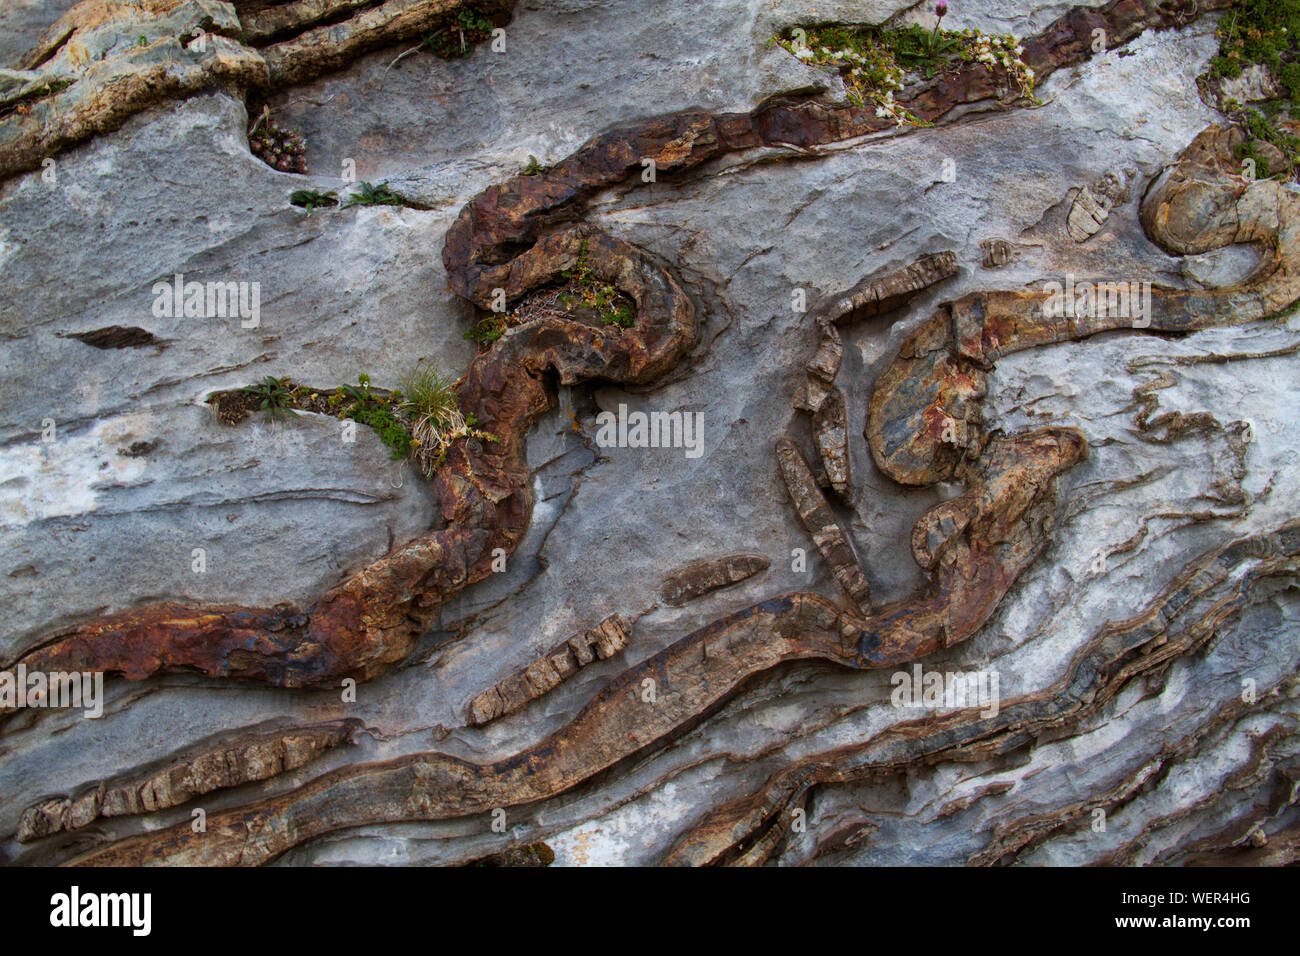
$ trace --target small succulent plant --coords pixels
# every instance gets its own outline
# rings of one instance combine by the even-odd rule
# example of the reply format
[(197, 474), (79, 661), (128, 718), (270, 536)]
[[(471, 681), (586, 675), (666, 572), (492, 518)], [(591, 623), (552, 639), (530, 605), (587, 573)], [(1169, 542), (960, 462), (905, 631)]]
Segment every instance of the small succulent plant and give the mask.
[(305, 151), (305, 142), (298, 129), (290, 131), (282, 128), (273, 120), (267, 117), (250, 132), (249, 140), (252, 153), (268, 165), (282, 172), (305, 174), (307, 170)]

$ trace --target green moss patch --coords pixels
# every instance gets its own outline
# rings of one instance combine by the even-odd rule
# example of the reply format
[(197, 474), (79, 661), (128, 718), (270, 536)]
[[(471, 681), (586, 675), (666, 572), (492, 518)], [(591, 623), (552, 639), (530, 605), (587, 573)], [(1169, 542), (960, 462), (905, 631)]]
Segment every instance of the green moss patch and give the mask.
[(1293, 103), (1300, 103), (1300, 0), (1238, 0), (1234, 8), (1223, 13), (1217, 32), (1220, 43), (1219, 53), (1211, 60), (1211, 74), (1217, 77), (1238, 78), (1246, 67), (1257, 64), (1266, 67), (1277, 79)]
[(1280, 88), (1281, 96), (1251, 106), (1224, 99), (1220, 107), (1249, 137), (1237, 150), (1237, 159), (1253, 162), (1255, 177), (1260, 179), (1278, 176), (1294, 181), (1300, 178), (1300, 139), (1292, 131), (1290, 119), (1300, 105), (1300, 0), (1240, 0), (1235, 6), (1222, 15), (1216, 32), (1220, 45), (1219, 51), (1211, 61), (1209, 75), (1213, 79), (1234, 79), (1253, 66), (1264, 67)]

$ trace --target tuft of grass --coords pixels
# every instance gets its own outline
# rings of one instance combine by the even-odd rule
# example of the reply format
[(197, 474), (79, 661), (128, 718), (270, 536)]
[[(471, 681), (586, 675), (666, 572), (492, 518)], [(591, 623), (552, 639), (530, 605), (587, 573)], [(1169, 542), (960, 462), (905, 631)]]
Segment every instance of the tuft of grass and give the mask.
[(359, 192), (352, 193), (342, 205), (342, 208), (358, 205), (402, 205), (402, 199), (392, 192), (386, 183), (375, 186), (368, 182), (357, 183)]
[(415, 366), (400, 379), (401, 393), (400, 408), (410, 422), (413, 439), (413, 454), (425, 475), (430, 476), (445, 459), (448, 446), (453, 437), (466, 431), (469, 427), (459, 407), (459, 402), (451, 383), (445, 379), (431, 366)]
[(397, 404), (403, 415), (411, 424), (412, 454), (426, 477), (430, 477), (445, 461), (451, 442), (459, 438), (474, 437), (497, 442), (497, 437), (474, 427), (477, 422), (472, 414), (468, 416), (462, 413), (453, 383), (429, 365), (417, 365), (405, 373), (400, 380), (400, 397)]
[(463, 423), (463, 418), (460, 414), (458, 400), (452, 383), (443, 377), (436, 369), (428, 365), (417, 365), (400, 378), (401, 407), (418, 421), (427, 420), (439, 429), (452, 429)]
[(278, 378), (267, 375), (261, 383), (239, 389), (243, 393), (259, 400), (259, 408), (265, 412), (266, 421), (284, 424), (288, 416), (296, 416), (296, 412), (292, 411), (293, 399), (288, 378)]

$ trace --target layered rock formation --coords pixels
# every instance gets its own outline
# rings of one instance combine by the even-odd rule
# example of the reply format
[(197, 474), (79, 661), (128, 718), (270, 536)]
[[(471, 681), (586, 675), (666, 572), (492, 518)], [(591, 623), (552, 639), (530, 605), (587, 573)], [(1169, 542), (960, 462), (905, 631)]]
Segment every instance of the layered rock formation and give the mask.
[[(65, 863), (472, 862), (545, 842), (557, 863), (1186, 862), (1254, 860), (1273, 834), (1290, 860), (1295, 749), (1297, 470), (1293, 436), (1298, 194), (1290, 183), (1241, 176), (1240, 136), (1197, 95), (1220, 3), (1038, 6), (1008, 22), (972, 3), (967, 25), (1016, 31), (1040, 102), (1009, 93), (1007, 73), (974, 60), (909, 84), (898, 100), (924, 127), (906, 129), (767, 39), (813, 15), (744, 2), (677, 11), (435, 2), (236, 4), (160, 0), (137, 9), (91, 0), (65, 13), (17, 66), (14, 112), (0, 120), (11, 372), (6, 381), (5, 602), (13, 622), (0, 662), (29, 671), (107, 674), (101, 769), (67, 759), (89, 728), (75, 713), (15, 707), (0, 715), (10, 860)], [(225, 426), (208, 416), (207, 397), (272, 373), (308, 380), (388, 380), (413, 356), (454, 371), (459, 406), (495, 439), (457, 438), (430, 483), (386, 461), (375, 436), (344, 444), (327, 416)], [(247, 154), (251, 102), (306, 130), (311, 163), (387, 179), (393, 206), (307, 210), (288, 204), (292, 190), (347, 190), (346, 180), (277, 173)], [(262, 325), (157, 314), (145, 294), (157, 278), (261, 281)], [(703, 410), (703, 454), (596, 440), (595, 409)], [(634, 304), (626, 327), (553, 307), (556, 284), (587, 273)], [(414, 44), (470, 23), (506, 25), (501, 44), (438, 60)], [(927, 673), (981, 676), (979, 698), (890, 693)], [(503, 308), (517, 318), (476, 352), (461, 333)], [(905, 6), (883, 0), (837, 11), (849, 22), (882, 22)], [(49, 285), (80, 262), (94, 265), (73, 285)], [(598, 36), (609, 52), (566, 63)], [(622, 64), (654, 56), (654, 80)]]

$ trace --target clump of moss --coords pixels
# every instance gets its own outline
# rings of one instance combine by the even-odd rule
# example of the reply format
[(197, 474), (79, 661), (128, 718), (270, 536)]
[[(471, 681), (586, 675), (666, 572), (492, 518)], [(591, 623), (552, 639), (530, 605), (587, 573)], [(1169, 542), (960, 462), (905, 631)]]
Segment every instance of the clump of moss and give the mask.
[(342, 386), (326, 399), (326, 406), (334, 409), (336, 417), (351, 419), (371, 427), (391, 450), (391, 456), (394, 460), (409, 457), (415, 448), (411, 430), (394, 412), (401, 398), (399, 393), (385, 394), (372, 391), (369, 376), (364, 373), (358, 376), (358, 384)]
[(803, 62), (837, 71), (844, 81), (849, 101), (859, 106), (874, 106), (877, 117), (893, 119), (897, 125), (929, 126), (896, 101), (895, 94), (903, 89), (910, 74), (927, 78), (965, 63), (980, 63), (992, 71), (1002, 70), (1024, 98), (1033, 99), (1034, 71), (1021, 60), (1023, 49), (1013, 35), (986, 35), (977, 30), (950, 31), (912, 26), (890, 29), (836, 25), (826, 25), (804, 28), (791, 28), (772, 40)]
[(1216, 31), (1221, 45), (1219, 52), (1211, 61), (1210, 72), (1214, 77), (1237, 78), (1247, 66), (1258, 64), (1267, 68), (1277, 79), (1293, 103), (1300, 103), (1300, 0), (1238, 0), (1234, 8), (1224, 14)]
[(1223, 15), (1216, 31), (1221, 47), (1210, 63), (1209, 78), (1220, 80), (1237, 78), (1249, 67), (1262, 66), (1281, 88), (1281, 96), (1248, 108), (1234, 100), (1223, 98), (1219, 106), (1245, 133), (1248, 139), (1235, 150), (1238, 160), (1252, 160), (1256, 179), (1279, 175), (1291, 180), (1300, 179), (1300, 140), (1287, 129), (1287, 119), (1300, 104), (1300, 0), (1238, 0), (1233, 9)]
[(545, 842), (519, 847), (512, 847), (498, 853), (465, 864), (466, 866), (487, 867), (548, 867), (555, 861), (555, 853)]
[(74, 81), (70, 78), (57, 78), (46, 82), (33, 84), (13, 96), (0, 106), (0, 119), (4, 118), (15, 113), (22, 115), (29, 115), (33, 104), (38, 101), (55, 95), (71, 86)]
[(488, 347), (503, 336), (509, 326), (506, 316), (500, 313), (493, 312), (476, 322), (470, 330), (464, 334), (465, 338), (475, 342), (482, 348)]
[(1234, 113), (1234, 119), (1241, 124), (1248, 137), (1236, 150), (1236, 157), (1241, 160), (1251, 159), (1254, 163), (1255, 178), (1264, 179), (1276, 174), (1282, 174), (1286, 179), (1293, 180), (1300, 176), (1300, 138), (1276, 125), (1281, 105), (1275, 102), (1266, 106), (1264, 110), (1245, 108)]
[(1236, 158), (1243, 161), (1248, 160), (1254, 163), (1255, 175), (1257, 179), (1265, 179), (1270, 177), (1272, 173), (1271, 166), (1268, 157), (1261, 155), (1257, 141), (1247, 141), (1236, 148), (1235, 152)]

